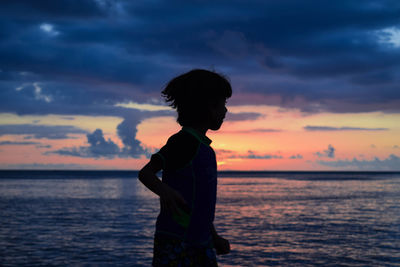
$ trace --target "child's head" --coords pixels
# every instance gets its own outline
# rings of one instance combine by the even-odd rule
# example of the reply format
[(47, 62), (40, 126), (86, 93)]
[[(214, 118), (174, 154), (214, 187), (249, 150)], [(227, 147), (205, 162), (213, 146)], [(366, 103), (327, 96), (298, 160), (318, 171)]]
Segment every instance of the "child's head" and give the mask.
[(178, 115), (177, 122), (183, 126), (207, 125), (209, 129), (216, 130), (220, 127), (226, 112), (225, 104), (227, 99), (232, 95), (232, 89), (230, 84), (226, 78), (221, 75), (211, 71), (199, 69), (195, 69), (176, 77), (170, 81), (162, 92), (162, 94), (172, 107), (177, 109)]

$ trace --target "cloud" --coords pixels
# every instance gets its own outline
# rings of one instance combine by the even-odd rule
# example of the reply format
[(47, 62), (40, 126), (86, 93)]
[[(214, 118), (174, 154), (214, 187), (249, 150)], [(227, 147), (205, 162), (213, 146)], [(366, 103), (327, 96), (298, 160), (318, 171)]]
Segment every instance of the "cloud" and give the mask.
[(21, 141), (23, 142), (19, 141), (1, 141), (0, 143), (1, 147), (3, 145), (38, 145), (42, 143), (37, 142)]
[(36, 145), (36, 148), (50, 148), (53, 146), (49, 145), (45, 145), (41, 144), (40, 145)]
[(65, 164), (61, 163), (57, 164), (53, 164), (49, 163), (50, 164), (42, 163), (25, 163), (23, 164), (0, 164), (0, 168), (2, 169), (15, 170), (91, 170), (102, 169), (101, 166), (96, 165), (80, 164)]
[(52, 101), (52, 97), (48, 95), (44, 95), (42, 92), (42, 89), (36, 81), (34, 84), (33, 82), (33, 87), (35, 88), (34, 92), (35, 94), (35, 98), (38, 100), (42, 100), (46, 102), (50, 102)]
[(334, 161), (317, 161), (318, 164), (331, 167), (344, 169), (357, 170), (372, 170), (374, 171), (379, 170), (396, 171), (400, 171), (400, 159), (397, 155), (391, 154), (385, 159), (380, 159), (376, 157), (372, 160), (360, 160), (354, 157), (351, 161), (347, 159)]
[(296, 154), (298, 155), (293, 155), (288, 158), (290, 159), (301, 159), (304, 157), (300, 154)]
[[(400, 113), (400, 50), (397, 46), (398, 41), (400, 2), (391, 0), (339, 1), (217, 1), (202, 1), (201, 5), (192, 1), (154, 1), (94, 0), (73, 1), (69, 0), (50, 1), (42, 0), (3, 0), (0, 12), (0, 112), (21, 115), (62, 115), (115, 116), (124, 120), (116, 131), (124, 144), (114, 156), (134, 157), (147, 152), (135, 138), (137, 123), (143, 119), (170, 113), (166, 110), (151, 111), (158, 105), (148, 106), (149, 99), (160, 98), (160, 91), (169, 79), (192, 68), (216, 69), (230, 77), (234, 93), (232, 105), (275, 105), (285, 108), (295, 108), (305, 112), (333, 112), (338, 113), (379, 111)], [(32, 129), (28, 126), (15, 128), (13, 133), (32, 138), (64, 139), (73, 134), (89, 134), (82, 129), (62, 128)], [(388, 128), (362, 128), (354, 127), (306, 126), (305, 131), (388, 131)], [(232, 122), (261, 119), (263, 114), (250, 112), (228, 115), (227, 120)], [(89, 149), (81, 151), (77, 146), (74, 153), (78, 155), (91, 155)], [(251, 132), (278, 132), (280, 129), (256, 129)], [(112, 151), (113, 141), (103, 140), (104, 147), (109, 143), (108, 151)], [(3, 124), (0, 128), (0, 136), (9, 127)], [(323, 150), (321, 156), (330, 155)]]
[(319, 152), (319, 151), (315, 153), (313, 153), (319, 157), (323, 157), (334, 158), (335, 156), (335, 148), (331, 145), (329, 143), (328, 147), (329, 148), (323, 151), (324, 152)]
[(51, 36), (56, 36), (60, 34), (59, 32), (55, 30), (53, 25), (48, 23), (42, 23), (39, 27), (41, 30)]
[(263, 128), (258, 128), (256, 129), (242, 130), (228, 131), (224, 131), (224, 133), (237, 133), (241, 134), (241, 133), (245, 134), (250, 133), (248, 134), (259, 133), (273, 133), (280, 132), (284, 131), (281, 129)]
[(101, 129), (97, 129), (92, 133), (87, 133), (87, 142), (90, 146), (68, 147), (53, 151), (44, 152), (45, 155), (54, 154), (77, 157), (90, 158), (102, 158), (100, 157), (111, 159), (118, 157), (123, 158), (131, 157), (132, 158), (140, 158), (142, 155), (149, 156), (150, 154), (149, 150), (144, 148), (140, 142), (136, 138), (136, 132), (137, 134), (136, 126), (138, 122), (131, 119), (125, 119), (122, 123), (118, 125), (117, 130), (119, 136), (124, 146), (120, 148), (119, 146), (110, 139), (106, 140)]
[[(105, 14), (104, 7), (99, 3), (103, 1), (83, 0), (78, 3), (68, 0), (51, 1), (41, 0), (32, 1), (26, 0), (21, 0), (17, 2), (10, 0), (3, 0), (4, 7), (2, 8), (2, 12), (4, 15), (16, 17), (23, 17), (29, 15), (39, 15), (47, 17), (56, 18), (62, 17), (77, 18), (86, 18), (97, 17)], [(106, 1), (111, 4), (112, 4), (112, 1)]]
[[(149, 97), (158, 96), (161, 89), (169, 79), (192, 68), (213, 68), (221, 71), (231, 78), (235, 94), (259, 94), (255, 102), (243, 97), (240, 104), (263, 104), (271, 100), (274, 105), (299, 108), (304, 111), (357, 112), (377, 111), (400, 112), (400, 93), (398, 86), (400, 79), (400, 51), (397, 46), (399, 2), (389, 0), (343, 1), (332, 1), (328, 3), (296, 1), (234, 1), (214, 3), (210, 1), (202, 2), (201, 8), (196, 2), (158, 1), (156, 9), (153, 2), (143, 1), (100, 1), (84, 0), (76, 2), (67, 0), (53, 1), (17, 1), (5, 0), (0, 11), (0, 39), (0, 64), (2, 68), (0, 75), (0, 112), (9, 112), (19, 114), (110, 115), (124, 117), (127, 112), (125, 107), (115, 104), (133, 102), (144, 105)], [(176, 16), (177, 10), (186, 16)]]
[(107, 142), (103, 135), (103, 133), (101, 129), (97, 129), (91, 134), (87, 134), (87, 140), (90, 145), (89, 148), (89, 153), (92, 155), (97, 156), (105, 156), (117, 154), (119, 151), (119, 147), (113, 142), (109, 138)]
[(66, 139), (71, 138), (67, 135), (72, 134), (84, 134), (88, 132), (84, 130), (74, 126), (64, 125), (48, 125), (26, 124), (5, 124), (0, 126), (0, 136), (5, 135), (27, 135), (24, 139), (29, 139), (33, 138), (38, 139)]
[(172, 111), (172, 108), (164, 105), (165, 106), (160, 105), (148, 104), (141, 104), (133, 102), (130, 102), (126, 103), (119, 103), (115, 104), (115, 106), (120, 107), (130, 108), (133, 109), (149, 111), (160, 111), (165, 110)]
[(400, 47), (400, 29), (395, 27), (391, 27), (379, 31), (377, 32), (379, 41), (380, 43), (392, 45), (395, 49), (396, 48)]
[(120, 149), (117, 144), (114, 143), (111, 139), (105, 140), (103, 133), (101, 129), (97, 129), (92, 133), (87, 133), (87, 141), (89, 144), (89, 146), (85, 146), (64, 148), (59, 150), (46, 152), (45, 155), (53, 154), (57, 154), (66, 156), (70, 156), (88, 158), (92, 158), (90, 157), (97, 158), (102, 157), (109, 158), (113, 158), (119, 155)]
[(231, 154), (235, 152), (233, 150), (221, 149), (215, 149), (216, 154), (220, 155), (227, 154)]
[(227, 121), (241, 121), (256, 120), (260, 118), (264, 117), (264, 115), (260, 113), (252, 112), (244, 112), (236, 113), (228, 112), (226, 118)]
[(306, 126), (303, 128), (307, 131), (385, 131), (390, 130), (387, 128), (369, 128), (351, 127), (339, 127), (321, 126)]
[(241, 133), (267, 133), (278, 132), (282, 132), (282, 129), (278, 129), (264, 128), (260, 128), (256, 129), (248, 130), (238, 131)]
[(280, 159), (284, 158), (280, 155), (266, 154), (256, 154), (254, 151), (250, 150), (249, 149), (247, 154), (243, 154), (235, 155), (228, 156), (228, 158), (232, 158), (249, 159)]
[[(49, 152), (43, 153), (46, 155), (52, 154), (56, 154), (66, 156), (70, 156), (88, 158), (98, 158), (103, 157), (112, 159), (118, 155), (120, 151), (118, 146), (110, 140), (106, 141), (103, 137), (102, 132), (98, 133), (99, 132), (95, 132), (99, 130), (98, 128), (92, 135), (93, 136), (88, 135), (88, 143), (90, 138), (92, 142), (89, 146), (71, 147)], [(93, 138), (98, 138), (97, 140), (93, 140)], [(96, 135), (101, 134), (101, 137)]]
[(136, 127), (139, 122), (135, 118), (129, 117), (130, 118), (125, 118), (123, 122), (120, 123), (117, 127), (117, 132), (120, 138), (124, 145), (122, 149), (122, 154), (132, 157), (139, 157), (144, 154), (149, 154), (147, 150), (142, 147), (140, 141), (136, 140), (137, 129)]
[(246, 39), (243, 33), (228, 30), (223, 32), (221, 36), (216, 39), (209, 42), (210, 46), (225, 56), (231, 58), (243, 58), (249, 54), (249, 50), (250, 48), (248, 42), (244, 39)]

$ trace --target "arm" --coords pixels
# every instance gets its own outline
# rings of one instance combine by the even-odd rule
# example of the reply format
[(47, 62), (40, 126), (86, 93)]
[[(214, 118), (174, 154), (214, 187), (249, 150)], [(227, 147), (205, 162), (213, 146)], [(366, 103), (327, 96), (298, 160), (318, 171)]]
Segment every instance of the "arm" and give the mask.
[(162, 161), (152, 158), (140, 171), (138, 176), (140, 181), (150, 190), (160, 197), (160, 202), (162, 207), (166, 209), (170, 214), (179, 214), (180, 212), (179, 207), (186, 209), (186, 203), (182, 196), (179, 193), (169, 186), (161, 181), (157, 176), (156, 173), (162, 169)]
[(157, 176), (156, 173), (160, 171), (162, 168), (162, 162), (161, 162), (157, 160), (151, 159), (139, 172), (138, 176), (140, 181), (150, 190), (157, 195), (160, 196), (161, 192), (163, 189), (163, 184)]
[(218, 235), (215, 229), (214, 224), (212, 224), (211, 230), (214, 246), (216, 250), (217, 255), (221, 255), (228, 254), (230, 251), (230, 246), (229, 241), (225, 239)]

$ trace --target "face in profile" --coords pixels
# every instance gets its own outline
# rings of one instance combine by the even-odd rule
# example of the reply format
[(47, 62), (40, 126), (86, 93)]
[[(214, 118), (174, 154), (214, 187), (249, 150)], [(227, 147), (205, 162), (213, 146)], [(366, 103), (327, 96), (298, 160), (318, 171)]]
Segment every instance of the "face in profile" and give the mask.
[(224, 99), (220, 99), (215, 106), (211, 106), (210, 109), (210, 122), (209, 129), (213, 130), (217, 130), (220, 129), (224, 119), (227, 112), (226, 104), (226, 100)]

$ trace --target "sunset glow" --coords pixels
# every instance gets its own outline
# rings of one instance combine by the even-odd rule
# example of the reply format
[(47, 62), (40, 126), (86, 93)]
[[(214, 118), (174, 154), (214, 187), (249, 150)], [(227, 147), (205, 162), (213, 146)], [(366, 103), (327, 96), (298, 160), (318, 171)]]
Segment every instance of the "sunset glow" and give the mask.
[[(229, 6), (209, 6), (209, 2), (200, 8), (190, 3), (180, 7), (181, 16), (174, 14), (176, 6), (160, 1), (158, 9), (166, 12), (154, 12), (152, 3), (139, 4), (117, 1), (107, 4), (89, 0), (83, 9), (71, 7), (66, 14), (57, 13), (65, 8), (62, 3), (47, 6), (40, 1), (34, 4), (7, 4), (1, 8), (3, 30), (0, 55), (0, 169), (140, 169), (155, 152), (163, 146), (170, 136), (180, 130), (174, 111), (163, 102), (160, 92), (170, 79), (193, 68), (211, 69), (228, 76), (234, 93), (227, 105), (229, 113), (220, 131), (207, 133), (217, 154), (219, 170), (400, 170), (400, 55), (398, 18), (392, 3), (370, 1), (360, 4), (328, 3), (323, 6), (317, 3), (287, 2), (276, 4), (272, 1), (248, 4), (233, 1)], [(210, 17), (209, 9), (219, 16)]]

